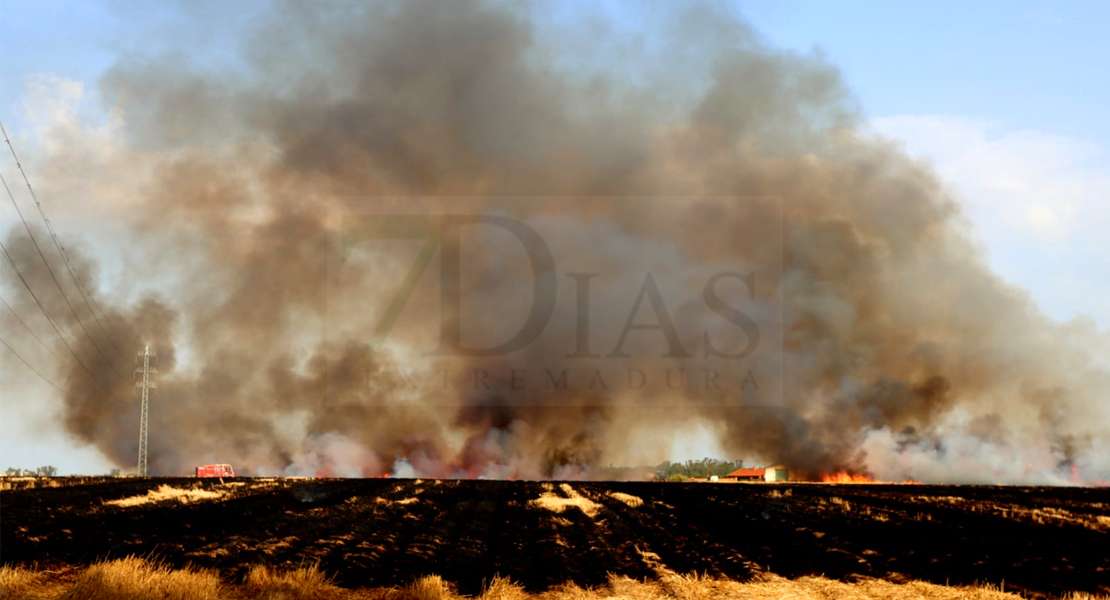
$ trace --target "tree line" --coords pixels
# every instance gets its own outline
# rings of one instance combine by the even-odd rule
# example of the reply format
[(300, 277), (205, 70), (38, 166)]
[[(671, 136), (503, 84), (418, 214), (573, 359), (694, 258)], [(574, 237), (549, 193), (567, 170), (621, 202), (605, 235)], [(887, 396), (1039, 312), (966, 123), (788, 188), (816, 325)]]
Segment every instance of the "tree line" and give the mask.
[(671, 462), (667, 461), (655, 467), (654, 473), (657, 480), (679, 480), (693, 478), (706, 478), (712, 476), (722, 477), (738, 469), (743, 468), (743, 462), (739, 460), (732, 461), (709, 458), (698, 460), (688, 460), (684, 462)]
[(4, 473), (5, 476), (39, 476), (52, 477), (57, 475), (57, 468), (50, 465), (45, 466), (41, 466), (34, 470), (25, 469), (10, 467)]
[[(11, 467), (2, 473), (3, 476), (14, 477), (30, 477), (34, 476), (45, 477), (53, 477), (57, 476), (57, 467), (50, 465), (46, 465), (33, 470)], [(121, 468), (112, 468), (107, 475), (114, 477), (122, 476)]]

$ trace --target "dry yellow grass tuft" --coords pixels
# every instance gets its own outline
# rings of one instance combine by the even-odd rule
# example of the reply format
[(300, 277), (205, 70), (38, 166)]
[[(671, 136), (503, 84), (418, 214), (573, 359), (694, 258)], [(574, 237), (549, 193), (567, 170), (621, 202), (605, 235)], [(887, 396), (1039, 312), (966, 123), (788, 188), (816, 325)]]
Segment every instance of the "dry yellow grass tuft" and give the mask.
[(529, 594), (521, 587), (513, 583), (509, 579), (501, 577), (494, 577), (480, 597), (483, 600), (529, 600), (536, 597)]
[[(260, 598), (266, 600), (463, 600), (452, 584), (435, 575), (422, 577), (401, 588), (365, 588), (354, 590), (340, 588), (314, 566), (281, 572), (262, 565), (254, 567), (239, 586), (222, 581), (215, 571), (195, 569), (171, 569), (134, 557), (93, 565), (81, 573), (58, 580), (47, 573), (8, 567), (0, 568), (0, 597), (34, 600), (232, 600)], [(874, 578), (850, 583), (818, 577), (808, 577), (792, 580), (769, 574), (760, 576), (757, 581), (739, 582), (692, 574), (681, 575), (660, 568), (658, 580), (639, 581), (623, 576), (611, 576), (606, 585), (587, 589), (570, 582), (539, 593), (531, 593), (507, 579), (494, 577), (477, 600), (769, 600), (783, 598), (800, 600), (1019, 600), (1023, 597), (989, 586), (947, 586), (917, 581), (900, 584)], [(1073, 593), (1064, 600), (1107, 600), (1106, 596)]]
[(643, 505), (643, 500), (639, 497), (621, 492), (609, 492), (607, 495), (611, 498), (622, 502), (631, 508), (636, 508)]
[(545, 492), (538, 498), (531, 501), (535, 505), (559, 514), (569, 508), (577, 508), (589, 517), (595, 517), (602, 506), (581, 495), (568, 484), (564, 483), (559, 486), (567, 497), (560, 496), (552, 491)]
[(199, 489), (190, 489), (174, 488), (167, 485), (162, 485), (155, 490), (149, 490), (146, 494), (108, 501), (103, 504), (124, 507), (129, 507), (175, 499), (182, 503), (197, 501), (218, 499), (224, 495), (224, 491), (211, 491)]
[(4, 566), (0, 568), (0, 598), (24, 598), (28, 600), (36, 600), (56, 597), (61, 584), (52, 584), (44, 573), (37, 572), (25, 569)]
[(759, 600), (779, 598), (790, 598), (800, 600), (962, 600), (1020, 600), (1021, 596), (1005, 592), (989, 586), (965, 587), (940, 585), (917, 581), (902, 584), (873, 579), (849, 583), (818, 577), (808, 577), (792, 580), (772, 575), (764, 576), (762, 581), (741, 583), (695, 576), (668, 577), (665, 581), (673, 596), (680, 599), (729, 598), (740, 600)]
[(267, 600), (316, 600), (341, 599), (349, 596), (349, 592), (332, 584), (331, 580), (315, 566), (279, 573), (266, 566), (254, 566), (246, 577), (239, 591), (252, 598), (261, 598)]
[(421, 578), (399, 590), (390, 590), (385, 596), (383, 600), (453, 600), (459, 597), (455, 592), (453, 587), (439, 576), (434, 575)]
[(215, 571), (188, 569), (168, 569), (134, 556), (91, 566), (60, 596), (58, 600), (203, 600), (224, 598), (221, 580)]

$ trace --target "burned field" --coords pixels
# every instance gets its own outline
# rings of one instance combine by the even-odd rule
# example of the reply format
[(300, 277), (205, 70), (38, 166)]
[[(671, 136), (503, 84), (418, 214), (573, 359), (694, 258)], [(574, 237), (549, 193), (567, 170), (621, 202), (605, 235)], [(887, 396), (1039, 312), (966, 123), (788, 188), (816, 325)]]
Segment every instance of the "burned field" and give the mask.
[(1035, 598), (1075, 592), (1110, 593), (1110, 553), (1105, 550), (1110, 528), (1110, 489), (902, 485), (571, 483), (480, 481), (239, 479), (225, 481), (169, 478), (96, 480), (70, 486), (11, 489), (0, 492), (0, 543), (3, 565), (62, 570), (131, 555), (155, 558), (170, 566), (196, 565), (240, 577), (258, 563), (286, 569), (316, 563), (342, 587), (401, 586), (423, 575), (437, 574), (472, 595), (497, 574), (537, 591), (570, 581), (582, 586), (603, 585), (611, 574), (651, 580), (664, 570), (680, 573), (697, 572), (744, 582), (768, 572), (790, 578), (812, 575), (848, 580), (866, 576), (896, 581), (922, 580), (942, 584), (993, 584)]

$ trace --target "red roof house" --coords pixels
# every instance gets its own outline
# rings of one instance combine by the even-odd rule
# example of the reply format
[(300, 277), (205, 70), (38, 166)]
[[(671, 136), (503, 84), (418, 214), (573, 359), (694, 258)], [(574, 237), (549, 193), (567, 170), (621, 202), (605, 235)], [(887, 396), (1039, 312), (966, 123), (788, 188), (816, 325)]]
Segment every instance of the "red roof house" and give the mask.
[(725, 478), (739, 481), (750, 480), (764, 480), (766, 470), (762, 468), (741, 468), (726, 475)]

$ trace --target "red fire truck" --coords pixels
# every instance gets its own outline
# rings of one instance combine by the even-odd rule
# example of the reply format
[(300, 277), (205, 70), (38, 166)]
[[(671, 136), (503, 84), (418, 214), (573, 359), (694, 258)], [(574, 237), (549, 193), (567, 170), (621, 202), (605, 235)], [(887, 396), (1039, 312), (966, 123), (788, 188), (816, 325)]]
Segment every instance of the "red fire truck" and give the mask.
[(215, 464), (211, 465), (196, 466), (196, 477), (234, 477), (235, 475), (231, 465), (225, 464)]

